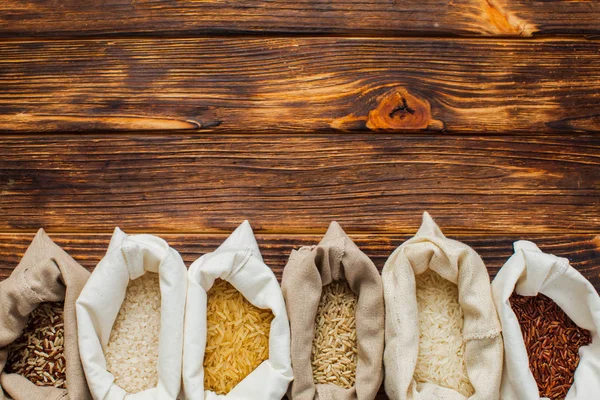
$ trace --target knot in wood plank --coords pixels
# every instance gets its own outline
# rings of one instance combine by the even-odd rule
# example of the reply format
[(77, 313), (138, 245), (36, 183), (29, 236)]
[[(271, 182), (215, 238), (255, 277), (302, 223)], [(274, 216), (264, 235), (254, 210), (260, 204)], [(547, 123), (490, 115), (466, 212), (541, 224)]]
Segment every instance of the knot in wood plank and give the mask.
[(496, 35), (518, 36), (531, 37), (537, 30), (536, 26), (519, 18), (515, 15), (507, 11), (499, 4), (497, 0), (481, 0), (482, 11), (482, 15), (485, 26), (483, 27), (489, 34)]
[(368, 118), (366, 126), (372, 130), (395, 130), (418, 129), (426, 129), (431, 127), (439, 129), (443, 128), (443, 123), (433, 120), (431, 116), (431, 107), (428, 101), (408, 92), (405, 88), (398, 87), (384, 94), (377, 98), (377, 107), (369, 112)]

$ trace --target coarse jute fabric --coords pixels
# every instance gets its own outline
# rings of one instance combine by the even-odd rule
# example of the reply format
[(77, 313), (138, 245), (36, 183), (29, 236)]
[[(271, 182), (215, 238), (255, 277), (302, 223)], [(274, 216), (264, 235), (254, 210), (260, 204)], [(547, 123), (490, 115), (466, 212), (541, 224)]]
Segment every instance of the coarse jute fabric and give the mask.
[[(8, 396), (16, 400), (82, 400), (91, 399), (79, 355), (75, 303), (90, 274), (87, 270), (80, 265), (49, 238), (44, 231), (40, 228), (18, 266), (7, 279), (0, 283), (0, 372), (0, 400), (5, 400)], [(8, 357), (7, 346), (21, 336), (32, 311), (41, 303), (64, 301), (64, 351), (66, 363), (66, 389), (37, 386), (22, 375), (3, 373)]]
[(382, 273), (386, 310), (386, 346), (384, 355), (385, 377), (385, 390), (391, 400), (465, 400), (465, 396), (454, 390), (430, 383), (418, 384), (413, 377), (418, 357), (419, 345), (419, 319), (416, 292), (416, 276), (431, 269), (447, 280), (458, 286), (459, 302), (464, 315), (463, 336), (465, 343), (465, 360), (468, 377), (475, 391), (469, 400), (498, 400), (503, 358), (503, 347), (500, 322), (493, 302), (488, 272), (480, 256), (470, 247), (460, 242), (446, 238), (428, 213), (424, 213), (422, 225), (417, 234), (395, 250), (386, 262)]
[[(326, 234), (317, 246), (305, 247), (293, 251), (283, 273), (282, 288), (291, 325), (291, 350), (294, 379), (287, 393), (292, 400), (369, 400), (375, 398), (383, 378), (382, 359), (384, 344), (384, 319), (383, 288), (380, 274), (371, 260), (361, 251), (336, 222), (332, 222)], [(358, 296), (355, 318), (357, 335), (358, 356), (355, 385), (351, 388), (347, 389), (331, 384), (314, 384), (311, 361), (312, 343), (314, 338), (315, 320), (322, 291), (322, 287), (338, 280), (347, 282), (352, 292)]]

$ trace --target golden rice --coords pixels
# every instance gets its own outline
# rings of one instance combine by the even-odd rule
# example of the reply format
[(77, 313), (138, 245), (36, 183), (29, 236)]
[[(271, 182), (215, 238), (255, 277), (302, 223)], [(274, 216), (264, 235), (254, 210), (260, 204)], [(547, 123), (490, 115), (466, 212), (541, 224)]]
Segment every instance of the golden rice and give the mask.
[(207, 342), (204, 361), (204, 388), (219, 394), (227, 394), (240, 382), (263, 362), (269, 358), (269, 339), (270, 325), (274, 317), (271, 311), (257, 308), (244, 298), (242, 294), (226, 281), (218, 279), (208, 293), (207, 316)]

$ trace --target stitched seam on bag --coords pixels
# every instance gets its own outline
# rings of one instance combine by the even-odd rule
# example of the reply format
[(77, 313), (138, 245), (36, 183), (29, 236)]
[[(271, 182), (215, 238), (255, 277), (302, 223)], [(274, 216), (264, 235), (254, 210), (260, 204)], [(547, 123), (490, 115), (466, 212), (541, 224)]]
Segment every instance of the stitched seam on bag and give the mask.
[(548, 283), (552, 281), (566, 272), (570, 265), (567, 259), (558, 257), (556, 257), (557, 259), (557, 263), (559, 267), (555, 272), (548, 276), (549, 277), (545, 280), (544, 284)]
[(229, 280), (233, 277), (232, 276), (239, 272), (245, 265), (253, 255), (252, 250), (251, 248), (247, 247), (245, 251), (245, 253), (242, 260), (235, 265), (233, 265), (231, 270), (230, 271), (224, 278), (225, 280)]
[[(26, 272), (30, 269), (26, 269), (23, 274), (20, 275), (20, 277), (21, 283), (23, 287), (28, 293), (30, 295), (39, 301), (40, 303), (45, 301), (43, 300), (37, 292), (34, 291), (27, 282), (25, 276), (25, 272)], [(33, 269), (37, 267), (32, 268)]]
[(128, 255), (129, 249), (127, 241), (124, 240), (121, 245), (121, 252), (122, 252), (126, 267), (127, 267), (128, 273), (130, 276), (131, 278), (131, 269), (129, 264)]
[(64, 391), (66, 392), (60, 395), (60, 396), (56, 398), (56, 400), (67, 399), (68, 399), (68, 392)]
[(336, 254), (339, 260), (340, 265), (339, 268), (340, 274), (343, 274), (343, 278), (347, 283), (347, 280), (345, 270), (345, 266), (343, 262), (343, 258), (345, 254), (345, 250), (346, 240), (345, 238), (341, 238), (341, 245), (338, 247), (336, 246), (335, 250), (337, 254)]
[(121, 246), (121, 251), (126, 265), (129, 277), (130, 280), (134, 274), (134, 267), (131, 265), (129, 260), (131, 256), (131, 249), (132, 247), (127, 239), (124, 239)]
[[(394, 305), (400, 304), (398, 290), (389, 290), (392, 294), (393, 299), (392, 303), (395, 307), (393, 311), (394, 311), (395, 318), (392, 319), (392, 323), (396, 334), (396, 350), (394, 356), (394, 367), (398, 370), (401, 366), (400, 357), (401, 350), (397, 343), (399, 339), (397, 337), (401, 334), (400, 323), (400, 309)], [(382, 284), (386, 286), (388, 285), (387, 280)], [(391, 271), (395, 272), (395, 268)], [(418, 332), (420, 335), (420, 328)], [(385, 345), (384, 347), (384, 353), (385, 351)], [(385, 311), (385, 305), (384, 308)], [(385, 327), (385, 321), (384, 324)]]
[(463, 336), (463, 342), (474, 340), (478, 340), (489, 339), (499, 336), (501, 333), (501, 328), (491, 330), (486, 333), (478, 334), (472, 334), (467, 337), (468, 336)]

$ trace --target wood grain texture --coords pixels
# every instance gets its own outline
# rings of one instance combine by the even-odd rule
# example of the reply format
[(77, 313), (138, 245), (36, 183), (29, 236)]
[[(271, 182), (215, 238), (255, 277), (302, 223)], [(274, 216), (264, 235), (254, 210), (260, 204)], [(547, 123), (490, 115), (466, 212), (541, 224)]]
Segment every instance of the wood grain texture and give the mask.
[[(572, 266), (577, 269), (600, 290), (600, 236), (563, 234), (551, 235), (461, 235), (447, 236), (472, 246), (483, 258), (492, 278), (513, 252), (512, 245), (514, 241), (523, 239), (533, 241), (545, 252), (568, 258)], [(265, 263), (271, 267), (279, 279), (292, 249), (302, 246), (317, 244), (324, 233), (324, 229), (322, 233), (307, 235), (279, 234), (258, 234), (257, 238)], [(91, 271), (104, 255), (110, 239), (110, 234), (74, 234), (64, 233), (56, 234), (50, 233), (51, 238), (80, 263)], [(164, 234), (160, 236), (179, 252), (188, 266), (201, 255), (214, 250), (226, 239), (226, 234), (199, 235), (195, 234)], [(350, 236), (357, 244), (373, 261), (380, 270), (391, 252), (413, 235), (377, 234), (351, 234)], [(35, 233), (17, 233), (15, 234), (0, 234), (0, 279), (6, 278), (17, 264), (33, 237)]]
[[(492, 277), (513, 253), (512, 245), (515, 240), (530, 240), (537, 244), (542, 251), (569, 259), (571, 265), (584, 275), (600, 291), (600, 236), (586, 235), (554, 234), (556, 235), (494, 235), (490, 236), (456, 235), (451, 238), (464, 242), (474, 248), (482, 257)], [(271, 267), (279, 280), (292, 249), (317, 244), (324, 233), (319, 234), (305, 235), (287, 235), (283, 234), (271, 235), (256, 235), (265, 263)], [(70, 234), (66, 233), (56, 234), (50, 233), (51, 238), (81, 264), (88, 269), (92, 270), (104, 255), (110, 239), (110, 234)], [(213, 251), (227, 238), (225, 234), (202, 235), (192, 234), (166, 234), (160, 236), (179, 252), (188, 266), (203, 254)], [(351, 237), (356, 243), (373, 261), (380, 270), (391, 253), (413, 235), (394, 235), (352, 234)], [(6, 278), (18, 263), (33, 238), (33, 233), (18, 233), (16, 234), (0, 234), (0, 280)]]
[(139, 135), (131, 137), (102, 134), (98, 135), (36, 136), (0, 137), (0, 233), (44, 228), (57, 232), (105, 232), (117, 226), (129, 231), (220, 233), (229, 231), (247, 218), (258, 232), (309, 233), (317, 231), (336, 219), (350, 232), (412, 233), (419, 226), (422, 211), (428, 210), (448, 233), (518, 233), (527, 234), (560, 232), (600, 234), (600, 136), (521, 137), (419, 136), (372, 134), (294, 135)]
[(203, 39), (162, 39), (8, 42), (0, 43), (0, 132), (38, 132), (132, 130), (181, 130), (240, 133), (363, 131), (430, 131), (471, 134), (600, 132), (600, 40), (507, 40), (439, 39), (267, 38), (207, 38)]
[(3, 0), (0, 4), (0, 36), (63, 36), (80, 37), (99, 35), (205, 35), (262, 33), (300, 33), (402, 35), (498, 35), (509, 36), (594, 34), (600, 32), (600, 4), (593, 0), (568, 1), (560, 0), (530, 1), (526, 0), (427, 0), (415, 1), (335, 0), (327, 1), (307, 0), (294, 2), (258, 0), (230, 1), (154, 0), (118, 0), (104, 1), (74, 0), (50, 1), (28, 0)]

